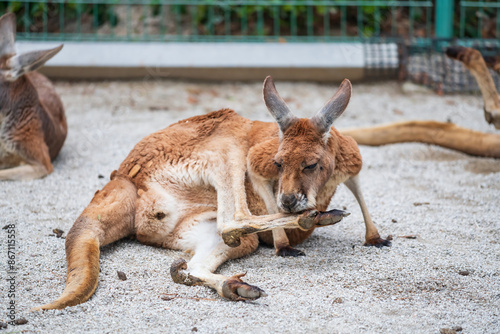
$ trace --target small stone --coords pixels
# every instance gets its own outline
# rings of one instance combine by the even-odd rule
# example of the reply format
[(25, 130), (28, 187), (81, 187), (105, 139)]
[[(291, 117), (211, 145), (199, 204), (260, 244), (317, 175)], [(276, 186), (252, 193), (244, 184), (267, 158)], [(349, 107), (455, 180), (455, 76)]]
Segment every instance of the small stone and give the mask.
[(460, 332), (464, 329), (460, 326), (456, 326), (452, 327), (452, 330), (455, 330), (456, 332)]
[(104, 179), (104, 176), (101, 174), (99, 174), (98, 177), (98, 179)]
[(28, 322), (25, 318), (22, 318), (14, 320), (14, 324), (17, 325), (23, 325), (28, 323)]
[(55, 235), (57, 238), (61, 238), (64, 233), (64, 231), (60, 229), (56, 228), (57, 229), (53, 229), (53, 231), (52, 231)]
[(191, 331), (193, 332), (197, 332), (198, 331), (197, 327), (193, 327)]
[(448, 328), (441, 328), (440, 330), (440, 334), (456, 334), (456, 331), (452, 329)]
[(123, 281), (127, 280), (127, 277), (125, 273), (121, 271), (117, 271), (118, 278)]
[(398, 236), (399, 238), (412, 239), (417, 239), (417, 236), (415, 235), (405, 235), (403, 236)]
[(394, 223), (395, 223), (399, 222), (395, 219), (392, 219), (393, 224)]
[(0, 329), (4, 329), (7, 328), (7, 324), (3, 322), (0, 322)]
[(344, 298), (338, 297), (336, 298), (332, 301), (332, 304), (340, 304), (344, 302), (343, 299)]
[(169, 301), (174, 299), (175, 298), (167, 295), (163, 295), (162, 297), (161, 295), (161, 299), (165, 301)]
[(463, 276), (467, 276), (471, 273), (470, 272), (466, 270), (462, 270), (458, 272), (460, 276), (461, 275)]

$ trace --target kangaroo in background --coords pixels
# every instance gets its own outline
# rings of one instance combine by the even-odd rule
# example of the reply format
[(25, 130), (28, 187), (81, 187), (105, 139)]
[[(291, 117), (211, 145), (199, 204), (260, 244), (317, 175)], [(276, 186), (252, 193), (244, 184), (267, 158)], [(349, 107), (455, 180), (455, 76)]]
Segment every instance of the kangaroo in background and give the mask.
[(336, 93), (313, 118), (298, 119), (290, 110), (276, 90), (272, 78), (265, 79), (263, 91), (265, 103), (276, 123), (247, 120), (228, 108), (183, 120), (146, 137), (137, 144), (117, 170), (111, 174), (110, 181), (101, 191), (97, 191), (89, 205), (75, 222), (66, 239), (67, 273), (66, 288), (58, 299), (35, 310), (64, 308), (85, 302), (93, 295), (98, 283), (100, 247), (134, 234), (141, 243), (189, 252), (192, 256), (188, 263), (182, 259), (175, 261), (170, 268), (172, 278), (176, 283), (207, 286), (217, 291), (220, 296), (232, 300), (252, 300), (266, 295), (264, 291), (243, 281), (242, 274), (227, 277), (213, 272), (224, 262), (252, 253), (258, 246), (259, 240), (275, 246), (277, 255), (296, 256), (304, 254), (292, 247), (308, 238), (316, 227), (333, 225), (348, 214), (339, 210), (325, 212), (339, 184), (344, 182), (359, 202), (366, 224), (365, 245), (389, 246), (390, 242), (381, 238), (370, 217), (361, 193), (357, 176), (363, 166), (357, 143), (352, 138), (344, 136), (331, 126), (347, 107), (351, 94), (351, 84), (346, 78)]
[(67, 134), (67, 125), (63, 105), (58, 95), (49, 80), (41, 74), (33, 71), (39, 68), (62, 49), (62, 45), (51, 50), (35, 51), (17, 55), (14, 47), (16, 32), (16, 19), (14, 13), (8, 13), (0, 17), (0, 180), (26, 180), (44, 177), (54, 171), (51, 161), (55, 159), (63, 145)]
[(452, 59), (455, 59), (463, 63), (476, 80), (480, 89), (484, 103), (484, 113), (485, 119), (489, 124), (493, 124), (496, 129), (500, 131), (500, 97), (496, 89), (493, 79), (490, 74), (488, 68), (490, 67), (498, 72), (500, 68), (497, 63), (497, 57), (487, 57), (484, 59), (479, 51), (475, 49), (458, 46), (448, 47), (445, 54)]
[[(430, 121), (405, 121), (385, 125), (341, 130), (343, 134), (353, 137), (359, 145), (377, 146), (396, 143), (411, 142), (418, 142), (432, 144), (448, 148), (472, 155), (487, 157), (500, 158), (500, 135), (498, 134), (475, 131), (449, 123)], [(497, 91), (493, 80), (488, 70), (487, 66), (500, 73), (500, 57), (487, 57), (483, 60), (481, 53), (477, 50), (460, 46), (451, 46), (445, 51), (448, 57), (462, 62), (475, 78), (480, 88), (484, 103), (484, 115), (487, 122), (500, 131), (500, 97)]]

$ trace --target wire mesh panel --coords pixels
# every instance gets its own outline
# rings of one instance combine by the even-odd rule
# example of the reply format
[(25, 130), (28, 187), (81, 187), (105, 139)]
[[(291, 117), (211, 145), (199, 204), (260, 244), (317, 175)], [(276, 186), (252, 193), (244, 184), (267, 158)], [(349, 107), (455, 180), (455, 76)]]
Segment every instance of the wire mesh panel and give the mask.
[[(478, 91), (479, 87), (475, 79), (460, 61), (454, 60), (447, 57), (445, 53), (447, 48), (453, 45), (460, 45), (477, 49), (484, 56), (500, 56), (500, 40), (471, 40), (452, 41), (446, 40), (435, 40), (425, 45), (415, 45), (407, 46), (405, 50), (406, 56), (404, 60), (404, 67), (407, 78), (412, 81), (432, 88), (439, 93), (471, 92)], [(500, 77), (495, 71), (489, 70), (497, 88), (500, 88)]]
[(401, 58), (400, 45), (403, 43), (387, 42), (382, 43), (382, 42), (376, 40), (372, 40), (365, 43), (363, 48), (365, 63), (365, 77), (368, 79), (397, 78), (400, 68)]
[(50, 0), (12, 1), (0, 0), (0, 10), (16, 12), (18, 19), (19, 39), (54, 40), (115, 40), (138, 41), (315, 41), (357, 40), (374, 37), (430, 38), (432, 31), (432, 1), (376, 1), (314, 0)]
[[(449, 58), (444, 54), (448, 46), (455, 45), (460, 45), (475, 48), (484, 56), (500, 56), (500, 3), (496, 0), (487, 0), (485, 1), (456, 1), (457, 5), (455, 13), (454, 34), (458, 39), (431, 39), (403, 45), (402, 71), (400, 75), (414, 82), (428, 86), (440, 93), (467, 92), (478, 91), (479, 88), (474, 78), (461, 62)], [(489, 70), (497, 87), (500, 87), (500, 77), (496, 72)]]

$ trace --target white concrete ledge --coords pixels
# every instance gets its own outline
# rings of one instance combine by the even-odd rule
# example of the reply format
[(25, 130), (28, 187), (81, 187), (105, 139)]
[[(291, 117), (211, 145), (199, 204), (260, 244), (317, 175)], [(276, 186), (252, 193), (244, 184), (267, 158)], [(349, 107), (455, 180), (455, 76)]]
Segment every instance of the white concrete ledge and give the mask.
[[(375, 68), (382, 62), (385, 68), (398, 68), (397, 46), (393, 44), (333, 43), (169, 43), (77, 42), (64, 42), (63, 50), (46, 64), (42, 72), (53, 78), (74, 79), (142, 79), (150, 77), (175, 78), (202, 80), (261, 80), (267, 75), (273, 75), (276, 79), (287, 80), (303, 80), (328, 82), (341, 80), (346, 77), (352, 80), (362, 80), (367, 73), (366, 69)], [(60, 44), (56, 42), (21, 41), (17, 43), (19, 52), (52, 48)]]
[[(116, 43), (86, 42), (65, 42), (63, 50), (45, 66), (72, 67), (143, 67), (188, 68), (354, 68), (361, 68), (365, 66), (362, 43)], [(20, 52), (54, 47), (61, 43), (53, 42), (18, 42), (18, 48)]]

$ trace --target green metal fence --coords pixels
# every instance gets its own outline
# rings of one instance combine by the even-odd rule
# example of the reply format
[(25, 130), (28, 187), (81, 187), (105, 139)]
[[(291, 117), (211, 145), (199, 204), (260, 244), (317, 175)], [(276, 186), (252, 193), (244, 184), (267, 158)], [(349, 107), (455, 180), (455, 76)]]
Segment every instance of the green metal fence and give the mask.
[(487, 2), (483, 1), (460, 1), (459, 37), (462, 38), (470, 37), (485, 38), (500, 38), (500, 3), (496, 1)]
[[(438, 28), (453, 21), (454, 14), (441, 5), (453, 0), (437, 0), (437, 7), (434, 1), (359, 1), (333, 0), (46, 0), (12, 1), (0, 0), (0, 11), (14, 11), (18, 17), (18, 39), (38, 40), (159, 41), (321, 41), (357, 40), (376, 37), (388, 39), (398, 38), (418, 39), (434, 37), (436, 22)], [(469, 30), (461, 26), (469, 23), (467, 17), (478, 5), (483, 16), (475, 21), (483, 22), (491, 13), (482, 7), (496, 8), (495, 14), (498, 19), (498, 3), (489, 1), (475, 2), (460, 2), (460, 36), (466, 36)], [(498, 38), (500, 29), (497, 23), (495, 33)], [(439, 18), (435, 13), (439, 9)]]
[[(478, 89), (474, 81), (459, 63), (451, 61), (444, 56), (444, 51), (451, 43), (475, 47), (485, 54), (500, 55), (500, 2), (496, 0), (474, 1), (440, 0), (381, 1), (331, 0), (44, 0), (12, 1), (0, 0), (0, 13), (10, 11), (17, 14), (18, 40), (97, 41), (222, 42), (319, 42), (360, 41), (364, 43), (368, 69), (379, 78), (379, 70), (389, 69), (392, 74), (397, 70), (400, 77), (424, 84), (443, 92), (471, 90)], [(398, 57), (398, 67), (387, 60), (388, 54)], [(500, 83), (500, 78), (492, 73), (496, 82)]]

